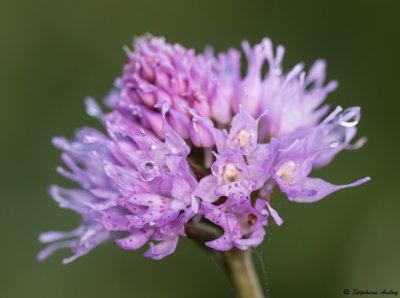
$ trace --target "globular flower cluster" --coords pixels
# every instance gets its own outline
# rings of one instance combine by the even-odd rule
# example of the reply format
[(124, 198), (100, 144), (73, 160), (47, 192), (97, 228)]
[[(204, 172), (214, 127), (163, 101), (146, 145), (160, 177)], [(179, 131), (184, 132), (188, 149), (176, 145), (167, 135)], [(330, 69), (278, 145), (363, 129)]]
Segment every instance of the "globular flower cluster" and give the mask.
[[(356, 186), (368, 181), (368, 177), (346, 185), (333, 185), (319, 178), (308, 177), (312, 169), (327, 165), (342, 149), (357, 149), (365, 142), (363, 138), (351, 145), (360, 116), (360, 108), (354, 107), (344, 110), (340, 106), (328, 114), (329, 106), (322, 104), (326, 97), (338, 84), (334, 81), (325, 84), (325, 63), (319, 59), (305, 74), (303, 64), (299, 64), (287, 73), (282, 71), (283, 47), (279, 46), (274, 50), (269, 38), (252, 47), (246, 41), (242, 44), (248, 67), (245, 77), (241, 75), (240, 52), (234, 49), (216, 56), (209, 50), (197, 55), (194, 50), (166, 43), (163, 38), (144, 36), (135, 39), (133, 51), (127, 50), (128, 62), (124, 67), (122, 76), (116, 80), (115, 88), (105, 99), (105, 105), (112, 110), (105, 114), (91, 97), (86, 100), (87, 113), (102, 121), (106, 133), (90, 128), (84, 128), (78, 131), (73, 142), (61, 137), (54, 138), (53, 144), (63, 150), (62, 158), (67, 168), (57, 168), (60, 174), (74, 181), (80, 186), (76, 189), (66, 189), (56, 186), (50, 187), (50, 194), (61, 207), (70, 209), (82, 215), (82, 224), (75, 230), (68, 232), (46, 232), (39, 236), (42, 243), (52, 242), (37, 256), (41, 261), (60, 248), (71, 248), (74, 254), (63, 262), (68, 263), (106, 241), (113, 240), (124, 249), (135, 250), (150, 242), (145, 257), (160, 259), (174, 252), (180, 237), (188, 236), (185, 227), (190, 224), (194, 227), (201, 223), (219, 227), (220, 235), (204, 244), (214, 249), (224, 251), (235, 247), (242, 250), (259, 245), (265, 236), (265, 227), (272, 221), (279, 226), (284, 222), (271, 206), (271, 195), (280, 189), (292, 202), (314, 202), (339, 189)], [(261, 69), (267, 62), (269, 70), (264, 74)]]

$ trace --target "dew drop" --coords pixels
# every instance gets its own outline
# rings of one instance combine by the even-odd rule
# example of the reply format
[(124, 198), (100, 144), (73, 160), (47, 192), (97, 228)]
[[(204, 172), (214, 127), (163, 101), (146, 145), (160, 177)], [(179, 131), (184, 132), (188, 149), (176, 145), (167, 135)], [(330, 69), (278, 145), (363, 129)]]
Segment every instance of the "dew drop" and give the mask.
[(91, 106), (88, 106), (86, 110), (86, 111), (88, 115), (93, 117), (97, 116), (98, 112), (98, 111), (95, 107)]
[(93, 98), (89, 97), (85, 99), (86, 112), (87, 114), (92, 117), (99, 117), (102, 115), (102, 111), (100, 107)]
[(329, 147), (333, 148), (337, 148), (340, 144), (338, 141), (334, 141), (330, 143), (329, 146)]
[(152, 161), (145, 161), (139, 166), (139, 170), (140, 178), (144, 181), (148, 182), (153, 180), (155, 177), (160, 176), (161, 173), (159, 168), (156, 163), (155, 163)]
[(345, 120), (340, 122), (340, 125), (344, 127), (353, 127), (357, 125), (359, 121), (360, 116), (356, 109), (354, 108), (349, 108), (342, 112), (341, 118), (347, 119)]

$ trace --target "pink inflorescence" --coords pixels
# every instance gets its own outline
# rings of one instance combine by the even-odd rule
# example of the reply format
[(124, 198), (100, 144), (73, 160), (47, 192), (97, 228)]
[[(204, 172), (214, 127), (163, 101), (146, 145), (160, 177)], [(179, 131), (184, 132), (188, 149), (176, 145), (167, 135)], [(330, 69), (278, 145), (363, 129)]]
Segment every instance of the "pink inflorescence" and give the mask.
[[(240, 69), (240, 52), (234, 49), (216, 56), (209, 49), (203, 54), (196, 54), (194, 50), (166, 43), (163, 38), (146, 36), (135, 38), (133, 51), (127, 50), (128, 63), (124, 66), (122, 76), (116, 80), (115, 89), (105, 98), (105, 105), (112, 110), (105, 114), (92, 98), (85, 100), (88, 114), (97, 118), (104, 124), (105, 133), (91, 128), (81, 128), (72, 142), (60, 137), (54, 138), (52, 143), (63, 151), (62, 159), (68, 169), (58, 168), (60, 174), (74, 181), (80, 186), (76, 189), (66, 189), (56, 186), (50, 187), (50, 194), (61, 207), (74, 210), (82, 216), (82, 224), (75, 230), (68, 232), (47, 232), (40, 235), (40, 242), (52, 242), (37, 256), (41, 261), (60, 248), (71, 248), (74, 254), (63, 263), (70, 262), (103, 242), (114, 240), (122, 248), (135, 250), (149, 242), (149, 249), (144, 256), (158, 260), (175, 251), (179, 237), (186, 237), (186, 224), (204, 223), (220, 227), (220, 237), (204, 243), (209, 247), (223, 251), (235, 247), (242, 250), (259, 245), (264, 238), (266, 225), (272, 221), (279, 226), (284, 222), (270, 205), (271, 195), (279, 189), (293, 202), (314, 202), (341, 188), (357, 186), (369, 180), (367, 177), (347, 185), (333, 185), (319, 178), (308, 177), (312, 169), (327, 165), (342, 149), (357, 149), (365, 142), (364, 138), (351, 145), (360, 116), (360, 107), (352, 107), (343, 111), (340, 106), (329, 113), (329, 105), (321, 105), (326, 96), (338, 86), (334, 80), (325, 84), (325, 61), (317, 60), (306, 75), (303, 64), (296, 65), (288, 72), (283, 71), (281, 65), (285, 49), (279, 45), (274, 52), (271, 41), (267, 38), (252, 48), (246, 40), (242, 47), (247, 59), (248, 69), (243, 79)], [(262, 66), (268, 62), (268, 73), (262, 74)]]

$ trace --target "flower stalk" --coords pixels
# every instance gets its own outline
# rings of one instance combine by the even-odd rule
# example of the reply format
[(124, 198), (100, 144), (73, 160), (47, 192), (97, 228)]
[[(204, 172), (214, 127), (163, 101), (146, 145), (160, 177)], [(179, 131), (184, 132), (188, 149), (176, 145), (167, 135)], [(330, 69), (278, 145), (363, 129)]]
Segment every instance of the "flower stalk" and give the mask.
[(194, 240), (209, 252), (217, 261), (225, 273), (232, 287), (235, 297), (240, 298), (263, 298), (264, 296), (253, 264), (250, 250), (241, 250), (234, 248), (228, 251), (219, 251), (211, 249), (203, 244), (221, 236), (221, 232), (214, 227), (206, 223), (199, 222), (195, 224), (190, 223), (185, 226), (185, 231), (188, 237)]
[(215, 251), (213, 252), (215, 257), (223, 269), (230, 282), (236, 298), (262, 298), (264, 297), (255, 269), (252, 260), (250, 250), (245, 250), (243, 251), (235, 248), (225, 252)]

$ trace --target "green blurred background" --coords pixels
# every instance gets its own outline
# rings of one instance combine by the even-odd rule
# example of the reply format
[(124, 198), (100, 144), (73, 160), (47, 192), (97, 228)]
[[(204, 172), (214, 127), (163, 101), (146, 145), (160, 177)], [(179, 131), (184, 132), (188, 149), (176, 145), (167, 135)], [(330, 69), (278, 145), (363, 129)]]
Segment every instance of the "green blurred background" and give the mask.
[(200, 51), (206, 45), (213, 45), (218, 52), (230, 46), (239, 47), (241, 40), (246, 38), (253, 44), (268, 35), (276, 44), (283, 44), (287, 50), (284, 64), (286, 71), (299, 61), (304, 61), (308, 66), (319, 57), (328, 61), (328, 78), (340, 81), (339, 89), (328, 97), (330, 104), (343, 106), (362, 105), (363, 116), (359, 128), (359, 136), (368, 136), (369, 140), (365, 147), (356, 152), (345, 152), (339, 155), (332, 164), (315, 174), (342, 185), (368, 175), (372, 181), (358, 188), (340, 191), (315, 204), (298, 204), (282, 199), (274, 205), (285, 221), (284, 226), (268, 228), (268, 236), (262, 245), (256, 249), (254, 257), (264, 288), (272, 298), (287, 297), (344, 297), (343, 289), (400, 290), (400, 258), (398, 173), (399, 165), (399, 64), (399, 1), (200, 1), (156, 0), (152, 1), (94, 0), (46, 1), (34, 0), (2, 1), (0, 5), (0, 82), (1, 196), (0, 219), (0, 297), (52, 297), (230, 297), (229, 285), (215, 262), (198, 247), (186, 239), (181, 240), (175, 254), (159, 262), (142, 258), (143, 251), (124, 251), (112, 243), (100, 247), (69, 265), (61, 265), (61, 258), (69, 255), (67, 251), (58, 252), (44, 263), (37, 263), (35, 257), (42, 246), (36, 240), (40, 232), (53, 229), (68, 230), (78, 225), (79, 217), (71, 212), (59, 208), (46, 193), (47, 186), (54, 183), (70, 185), (55, 173), (55, 167), (61, 164), (59, 151), (52, 147), (50, 140), (53, 135), (72, 136), (75, 129), (85, 125), (98, 125), (84, 113), (83, 98), (90, 94), (100, 100), (110, 89), (125, 60), (122, 46), (130, 43), (133, 36), (149, 32)]

